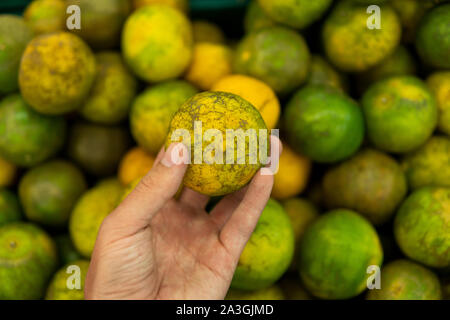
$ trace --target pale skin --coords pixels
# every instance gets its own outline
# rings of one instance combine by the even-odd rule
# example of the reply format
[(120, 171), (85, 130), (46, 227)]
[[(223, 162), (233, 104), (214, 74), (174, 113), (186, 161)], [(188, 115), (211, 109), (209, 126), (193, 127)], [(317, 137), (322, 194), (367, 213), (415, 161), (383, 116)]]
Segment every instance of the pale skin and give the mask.
[[(209, 214), (204, 210), (209, 198), (185, 187), (177, 200), (175, 196), (182, 182), (187, 165), (173, 160), (173, 148), (181, 159), (185, 159), (188, 151), (180, 144), (172, 144), (166, 152), (162, 150), (158, 156), (154, 166), (129, 195), (103, 222), (97, 238), (85, 284), (85, 299), (223, 299), (228, 290), (241, 253), (252, 233), (271, 193), (273, 182), (273, 175), (262, 175), (260, 170), (254, 177), (248, 186), (223, 198)], [(271, 142), (273, 149), (274, 143), (281, 144), (277, 138), (272, 137)]]

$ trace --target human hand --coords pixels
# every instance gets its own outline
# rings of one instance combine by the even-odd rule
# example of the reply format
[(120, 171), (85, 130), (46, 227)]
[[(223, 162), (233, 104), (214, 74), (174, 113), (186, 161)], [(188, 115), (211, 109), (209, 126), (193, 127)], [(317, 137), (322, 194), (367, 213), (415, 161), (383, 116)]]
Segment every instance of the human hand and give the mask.
[[(174, 148), (182, 159), (188, 155), (187, 149), (181, 144), (172, 144), (166, 152), (162, 150), (155, 161), (155, 165), (128, 196), (103, 222), (98, 234), (85, 284), (85, 299), (223, 299), (227, 292), (240, 256), (253, 231), (271, 193), (273, 182), (273, 175), (262, 175), (259, 171), (245, 188), (224, 197), (209, 214), (204, 209), (210, 198), (185, 187), (178, 199), (173, 199), (183, 179), (187, 166), (184, 162), (177, 164), (170, 158)], [(277, 138), (271, 137), (272, 150), (276, 144), (282, 145)]]

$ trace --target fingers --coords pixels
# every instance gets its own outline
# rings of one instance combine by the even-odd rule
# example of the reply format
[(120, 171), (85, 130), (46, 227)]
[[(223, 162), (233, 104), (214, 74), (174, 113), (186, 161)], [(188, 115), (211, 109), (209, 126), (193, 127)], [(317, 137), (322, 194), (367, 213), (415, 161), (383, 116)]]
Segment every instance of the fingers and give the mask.
[(188, 205), (194, 208), (203, 209), (205, 208), (210, 198), (210, 197), (199, 193), (189, 188), (185, 187), (182, 192), (180, 196), (179, 201), (184, 204)]
[(179, 142), (171, 145), (166, 152), (161, 153), (160, 159), (136, 187), (119, 206), (108, 218), (110, 220), (115, 220), (123, 226), (123, 229), (130, 229), (126, 231), (132, 232), (148, 226), (152, 218), (176, 193), (183, 179), (187, 167), (188, 157), (188, 152), (185, 146)]
[[(231, 254), (238, 258), (255, 228), (261, 213), (265, 206), (270, 196), (272, 189), (274, 179), (272, 174), (263, 173), (261, 169), (252, 180), (242, 200), (234, 211), (225, 223), (219, 235), (221, 241)], [(277, 137), (271, 137), (271, 148), (281, 149), (281, 143)], [(276, 152), (273, 158), (271, 154), (271, 162), (278, 162), (279, 152)], [(226, 213), (222, 213), (222, 218), (226, 217)], [(223, 206), (223, 210), (227, 210)], [(232, 200), (237, 200), (237, 197)]]
[(236, 209), (244, 198), (245, 195), (249, 187), (247, 186), (233, 193), (226, 196), (218, 202), (210, 213), (211, 218), (220, 230), (225, 224), (231, 215)]

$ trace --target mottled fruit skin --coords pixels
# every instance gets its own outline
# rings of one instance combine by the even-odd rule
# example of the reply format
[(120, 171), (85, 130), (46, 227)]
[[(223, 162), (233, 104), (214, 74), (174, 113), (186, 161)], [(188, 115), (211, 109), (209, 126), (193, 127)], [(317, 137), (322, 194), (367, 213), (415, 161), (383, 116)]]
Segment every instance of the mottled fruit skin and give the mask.
[(68, 220), (73, 207), (80, 196), (88, 187), (82, 172), (71, 163), (63, 160), (55, 160), (33, 168), (24, 175), (21, 180), (19, 186), (19, 194), (21, 202), (24, 208), (24, 213), (28, 220), (47, 226), (60, 227), (64, 226)]
[(381, 289), (377, 289), (369, 290), (367, 297), (368, 300), (441, 300), (441, 292), (439, 280), (433, 272), (418, 264), (407, 260), (397, 260), (388, 264), (381, 269)]
[[(45, 300), (84, 300), (84, 287), (86, 275), (89, 267), (89, 260), (78, 260), (73, 262), (69, 263), (56, 272), (51, 281), (47, 290)], [(68, 282), (74, 285), (76, 280), (70, 281), (78, 270), (80, 271), (80, 288), (75, 287), (71, 289), (66, 286)]]
[(41, 229), (33, 224), (23, 223), (12, 223), (0, 227), (0, 261), (3, 261), (0, 265), (0, 299), (5, 300), (11, 300), (40, 299), (44, 296), (47, 283), (56, 267), (58, 258), (55, 246), (51, 238)]
[(225, 36), (223, 32), (218, 25), (204, 20), (197, 20), (192, 22), (193, 35), (194, 43), (206, 42), (220, 44), (225, 44)]
[(324, 22), (322, 34), (325, 52), (332, 63), (337, 67), (343, 71), (350, 72), (359, 72), (364, 71), (376, 65), (392, 53), (400, 42), (401, 26), (398, 18), (393, 9), (387, 5), (381, 5), (382, 16), (381, 21), (382, 25), (381, 29), (369, 29), (366, 24), (369, 17), (366, 11), (368, 6), (363, 6), (346, 1), (340, 1), (330, 15)]
[(324, 175), (322, 186), (324, 197), (327, 207), (331, 209), (338, 208), (346, 208), (354, 210), (363, 215), (375, 225), (379, 225), (385, 222), (390, 218), (406, 195), (407, 191), (407, 185), (405, 176), (399, 164), (390, 156), (374, 149), (366, 149), (359, 152), (351, 158), (331, 169)]
[(272, 27), (268, 28), (264, 28), (258, 31), (250, 33), (242, 39), (237, 48), (234, 57), (233, 68), (233, 72), (249, 75), (261, 80), (271, 86), (277, 93), (284, 94), (288, 93), (305, 82), (309, 71), (310, 53), (307, 44), (301, 35), (290, 29), (282, 27)]
[(14, 193), (9, 190), (5, 188), (0, 188), (0, 226), (13, 222), (21, 220), (22, 216), (22, 212), (18, 198)]
[(2, 14), (0, 17), (0, 49), (0, 95), (11, 93), (18, 89), (18, 73), (21, 56), (25, 49), (27, 44), (33, 38), (33, 33), (22, 18), (17, 16)]
[[(246, 185), (267, 160), (269, 147), (269, 132), (259, 112), (249, 102), (234, 94), (222, 92), (204, 92), (196, 95), (185, 102), (173, 117), (165, 145), (167, 149), (172, 142), (183, 142), (191, 152), (191, 160), (184, 178), (184, 185), (200, 193), (212, 196), (219, 196), (234, 192)], [(227, 147), (227, 130), (233, 130), (236, 135), (240, 129), (243, 134), (249, 129), (253, 129), (256, 134), (251, 136), (242, 143), (237, 143), (239, 139), (233, 137), (229, 133), (229, 142), (234, 141), (234, 153), (231, 153), (232, 149)], [(267, 139), (264, 144), (260, 144), (260, 130), (265, 130)], [(214, 130), (217, 135), (208, 138), (205, 132)], [(176, 135), (181, 131), (188, 131), (189, 137)], [(201, 124), (201, 128), (195, 127), (195, 123)], [(198, 134), (204, 137), (200, 143)], [(256, 146), (256, 149), (250, 149), (250, 145)], [(217, 157), (223, 158), (216, 161)], [(218, 139), (222, 138), (223, 143)], [(251, 163), (252, 159), (256, 163)]]
[(283, 292), (279, 286), (275, 285), (267, 288), (256, 290), (251, 291), (245, 290), (230, 289), (226, 295), (225, 300), (285, 300), (285, 296)]
[(245, 290), (255, 290), (267, 288), (275, 283), (284, 273), (288, 268), (293, 258), (295, 241), (293, 229), (289, 217), (280, 204), (273, 199), (269, 199), (268, 203), (263, 211), (256, 227), (241, 255), (231, 284), (231, 288)]
[(342, 93), (332, 88), (324, 86), (306, 86), (300, 90), (292, 97), (287, 106), (283, 118), (283, 128), (286, 132), (289, 144), (297, 151), (309, 157), (315, 161), (325, 163), (337, 162), (350, 156), (357, 150), (362, 142), (364, 134), (364, 122), (361, 110), (357, 103)]
[(450, 188), (432, 187), (425, 187), (413, 192), (403, 203), (398, 211), (394, 225), (394, 232), (398, 245), (406, 256), (430, 267), (443, 268), (450, 266), (450, 225), (448, 222), (450, 219)]
[(54, 237), (54, 240), (57, 247), (58, 253), (59, 261), (61, 265), (65, 265), (78, 260), (82, 259), (82, 257), (79, 252), (78, 252), (74, 246), (69, 234), (65, 234)]
[(320, 18), (331, 4), (333, 0), (317, 0), (313, 1), (307, 0), (258, 0), (259, 4), (267, 14), (269, 16), (274, 20), (280, 23), (299, 29), (304, 28)]
[(446, 5), (439, 6), (433, 9), (428, 13), (425, 16), (422, 20), (418, 30), (415, 43), (417, 50), (423, 61), (433, 67), (438, 68), (446, 69), (450, 68), (450, 4), (444, 4)]
[(324, 299), (346, 299), (358, 295), (366, 289), (368, 275), (366, 271), (368, 266), (373, 265), (381, 266), (383, 256), (383, 251), (377, 233), (368, 221), (355, 212), (344, 209), (329, 211), (320, 217), (306, 230), (301, 243), (299, 265), (300, 276), (307, 290), (315, 296)]
[(68, 113), (79, 108), (84, 100), (88, 95), (95, 78), (96, 68), (95, 58), (89, 47), (77, 36), (67, 32), (57, 32), (43, 35), (36, 37), (28, 44), (22, 57), (19, 73), (19, 80), (20, 90), (26, 102), (38, 112), (52, 115)]
[(96, 49), (108, 49), (116, 47), (120, 42), (120, 37), (123, 25), (127, 17), (131, 11), (131, 5), (129, 0), (66, 0), (66, 6), (72, 5), (76, 5), (80, 7), (82, 17), (81, 20), (81, 30), (74, 29), (73, 32), (82, 38), (92, 47)]
[(432, 136), (423, 146), (411, 153), (406, 155), (402, 160), (402, 166), (408, 181), (409, 186), (411, 189), (415, 189), (426, 186), (433, 186), (450, 187), (450, 139), (444, 136)]
[(158, 84), (147, 89), (136, 97), (131, 107), (130, 120), (131, 131), (134, 138), (140, 146), (152, 155), (156, 155), (164, 144), (173, 115), (177, 112), (184, 102), (185, 102), (199, 91), (190, 84), (181, 80), (174, 80)]
[(279, 25), (278, 23), (271, 19), (261, 7), (257, 0), (252, 0), (248, 6), (247, 9), (244, 20), (244, 28), (246, 33), (252, 32), (268, 27)]
[(442, 132), (446, 134), (450, 137), (450, 71), (444, 71), (440, 72), (437, 72), (428, 77), (427, 84), (429, 88), (435, 97), (439, 112), (438, 129)]
[(143, 6), (133, 13), (126, 21), (122, 35), (122, 49), (125, 60), (136, 75), (149, 82), (157, 82), (175, 78), (182, 74), (190, 62), (192, 56), (193, 44), (193, 39), (192, 28), (189, 21), (181, 12), (168, 6), (160, 5)]
[(379, 149), (389, 152), (396, 153), (404, 153), (409, 152), (417, 148), (425, 142), (431, 135), (437, 124), (438, 111), (434, 98), (426, 86), (420, 79), (410, 76), (399, 76), (380, 81), (371, 86), (366, 92), (362, 99), (363, 110), (366, 122), (368, 137), (371, 142)]
[(70, 217), (69, 226), (69, 230), (71, 238), (75, 247), (80, 254), (86, 258), (90, 258), (94, 247), (98, 231), (105, 217), (113, 211), (119, 202), (123, 189), (119, 181), (115, 179), (110, 179), (102, 181), (91, 189), (84, 193), (75, 206)]
[(6, 159), (19, 166), (30, 167), (42, 162), (56, 154), (62, 146), (64, 142), (66, 134), (66, 123), (64, 119), (59, 117), (52, 117), (40, 114), (30, 108), (19, 94), (15, 94), (5, 97), (0, 103), (0, 154)]
[(137, 81), (125, 65), (120, 54), (115, 52), (101, 52), (96, 55), (97, 69), (96, 77), (92, 88), (89, 95), (80, 110), (80, 112), (84, 118), (95, 123), (106, 124), (116, 124), (125, 119), (128, 115), (132, 101), (136, 94), (137, 88)]
[(116, 126), (106, 126), (87, 123), (75, 123), (71, 129), (68, 144), (68, 154), (71, 159), (75, 161), (78, 165), (89, 173), (96, 176), (107, 176), (115, 173), (122, 157), (127, 151), (130, 141), (128, 133), (124, 128)]
[(26, 8), (24, 14), (24, 19), (36, 35), (60, 31), (64, 30), (66, 27), (66, 12), (67, 6), (64, 0), (33, 0)]

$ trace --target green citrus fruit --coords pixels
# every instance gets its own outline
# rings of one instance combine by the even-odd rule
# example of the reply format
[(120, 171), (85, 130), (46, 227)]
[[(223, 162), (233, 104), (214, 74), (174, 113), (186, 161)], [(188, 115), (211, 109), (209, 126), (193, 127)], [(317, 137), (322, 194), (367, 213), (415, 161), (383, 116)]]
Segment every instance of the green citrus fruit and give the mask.
[(289, 102), (285, 110), (283, 121), (284, 128), (286, 132), (289, 144), (299, 152), (318, 162), (335, 162), (346, 158), (353, 154), (359, 147), (362, 142), (364, 134), (364, 122), (362, 113), (357, 103), (344, 94), (332, 88), (324, 86), (308, 86), (295, 93)]
[(19, 196), (24, 209), (25, 216), (31, 221), (43, 225), (57, 227), (65, 226), (68, 220), (73, 207), (81, 195), (87, 188), (87, 184), (81, 171), (71, 163), (63, 160), (55, 160), (33, 168), (24, 175), (21, 180), (19, 186)]
[(450, 225), (448, 222), (450, 218), (450, 188), (430, 187), (424, 187), (413, 192), (403, 203), (398, 211), (395, 221), (394, 228), (394, 233), (398, 244), (406, 256), (412, 259), (431, 267), (442, 268), (450, 266)]
[(364, 71), (376, 65), (392, 53), (400, 42), (401, 26), (398, 18), (395, 12), (389, 5), (381, 5), (381, 29), (368, 29), (368, 22), (369, 16), (367, 13), (367, 6), (357, 4), (347, 1), (341, 1), (333, 10), (329, 17), (325, 20), (322, 34), (325, 51), (330, 61), (340, 69), (349, 72), (359, 72)]
[(318, 55), (313, 55), (311, 58), (311, 62), (309, 75), (306, 83), (310, 85), (322, 85), (329, 86), (344, 92), (346, 91), (347, 87), (346, 79), (328, 63), (325, 59)]
[(68, 146), (69, 156), (85, 170), (89, 173), (98, 176), (105, 176), (110, 175), (116, 172), (121, 159), (128, 149), (129, 143), (129, 137), (128, 133), (124, 128), (116, 126), (106, 126), (87, 123), (75, 123), (71, 129)]
[(450, 139), (444, 136), (434, 136), (418, 149), (404, 157), (402, 161), (402, 166), (405, 172), (410, 188), (415, 189), (425, 186), (435, 186), (450, 187)]
[(252, 0), (248, 6), (246, 12), (244, 20), (244, 28), (246, 33), (253, 32), (264, 28), (278, 25), (278, 23), (271, 19), (260, 6), (257, 0)]
[(21, 93), (30, 106), (40, 113), (55, 115), (70, 112), (79, 108), (84, 100), (88, 95), (95, 78), (96, 66), (95, 58), (89, 47), (76, 35), (66, 32), (58, 32), (56, 33), (44, 34), (33, 39), (26, 48), (21, 61), (19, 73), (19, 82)]
[(109, 179), (101, 182), (97, 185), (83, 194), (76, 204), (69, 221), (69, 229), (72, 241), (77, 251), (85, 257), (89, 258), (93, 251), (98, 231), (105, 217), (114, 210), (119, 201), (123, 191), (120, 182), (116, 179)]
[(232, 289), (229, 290), (224, 300), (284, 300), (285, 298), (282, 290), (277, 285), (273, 285), (273, 286), (266, 288), (252, 291)]
[(305, 82), (309, 71), (310, 54), (307, 44), (301, 35), (292, 30), (282, 27), (269, 27), (247, 34), (239, 44), (236, 50), (234, 59), (233, 68), (235, 73), (246, 74), (261, 80), (269, 85), (278, 93), (284, 94), (289, 92), (298, 87)]
[(0, 94), (5, 94), (13, 92), (18, 89), (18, 73), (21, 56), (25, 49), (27, 44), (32, 39), (33, 34), (22, 18), (17, 16), (2, 14), (0, 17), (0, 70)]
[(367, 296), (367, 300), (441, 300), (441, 292), (439, 280), (433, 272), (422, 266), (413, 262), (406, 260), (396, 260), (388, 264), (381, 269), (381, 288), (370, 290)]
[(366, 122), (369, 140), (378, 148), (387, 152), (400, 153), (408, 152), (417, 148), (421, 145), (430, 137), (436, 126), (437, 122), (438, 112), (435, 100), (426, 86), (420, 79), (410, 76), (399, 76), (380, 81), (371, 86), (366, 92), (362, 99), (362, 104)]
[(438, 129), (442, 132), (450, 136), (450, 71), (444, 71), (440, 72), (437, 72), (428, 77), (427, 82), (429, 88), (433, 94), (434, 94), (439, 111)]
[(18, 300), (43, 298), (48, 280), (57, 266), (57, 255), (55, 246), (51, 238), (42, 230), (35, 225), (23, 223), (12, 223), (0, 227), (0, 299), (11, 299)]
[(330, 209), (337, 208), (346, 208), (354, 210), (363, 215), (374, 224), (377, 225), (384, 223), (390, 218), (406, 195), (407, 191), (407, 183), (403, 172), (399, 164), (391, 157), (381, 152), (374, 149), (365, 149), (355, 155), (337, 166), (328, 170), (324, 176), (322, 185), (324, 194), (324, 199), (327, 205)]
[(69, 234), (63, 234), (65, 235), (60, 235), (54, 238), (55, 243), (57, 247), (60, 264), (65, 265), (75, 261), (81, 259), (82, 257), (76, 250), (70, 237)]
[(417, 34), (415, 43), (417, 50), (423, 61), (433, 67), (446, 69), (450, 68), (450, 3), (437, 7), (428, 12), (421, 21)]
[(130, 119), (131, 132), (138, 144), (151, 154), (156, 155), (164, 144), (172, 117), (176, 113), (183, 103), (197, 93), (197, 89), (187, 82), (180, 80), (174, 80), (155, 85), (147, 89), (135, 98), (131, 108)]
[(368, 275), (366, 271), (369, 265), (381, 266), (383, 253), (380, 241), (375, 230), (368, 221), (355, 212), (344, 209), (331, 211), (317, 219), (305, 232), (301, 244), (299, 266), (300, 275), (307, 290), (317, 297), (325, 299), (344, 299), (353, 297), (363, 292), (366, 287)]
[[(269, 145), (269, 135), (264, 121), (257, 109), (244, 99), (234, 94), (222, 92), (202, 92), (187, 100), (175, 114), (171, 122), (166, 142), (166, 149), (172, 142), (182, 142), (190, 149), (191, 160), (184, 178), (184, 185), (198, 192), (212, 196), (218, 196), (234, 192), (246, 185), (267, 160)], [(260, 138), (260, 130), (264, 130), (267, 139), (263, 145), (264, 137)], [(267, 150), (260, 151), (261, 147)], [(247, 138), (243, 137), (248, 132)], [(202, 137), (200, 142), (198, 136)]]
[(5, 188), (0, 188), (0, 226), (13, 222), (21, 220), (22, 216), (20, 204), (17, 195)]
[(64, 143), (66, 130), (66, 124), (63, 118), (43, 115), (30, 108), (19, 94), (14, 94), (6, 97), (0, 102), (0, 154), (7, 160), (17, 165), (28, 167), (33, 166), (55, 155)]
[[(77, 260), (69, 263), (56, 272), (53, 277), (47, 290), (45, 300), (84, 300), (84, 287), (86, 275), (89, 267), (89, 260)], [(80, 287), (77, 287), (78, 283)], [(69, 284), (72, 287), (68, 287)], [(75, 278), (79, 277), (79, 279)]]
[(293, 258), (295, 241), (293, 228), (289, 217), (280, 204), (273, 199), (269, 199), (267, 204), (263, 211), (256, 227), (241, 255), (231, 284), (231, 288), (245, 290), (255, 290), (267, 288), (275, 283), (284, 273), (288, 268)]
[(190, 62), (192, 54), (193, 40), (192, 27), (186, 17), (179, 11), (168, 6), (160, 5), (145, 6), (135, 11), (126, 21), (122, 35), (122, 49), (125, 60), (134, 72), (142, 79), (151, 82), (156, 82), (179, 77), (188, 66)]
[(257, 0), (266, 13), (274, 20), (278, 22), (294, 28), (304, 28), (320, 18), (331, 4), (333, 0), (317, 0), (313, 1), (307, 0)]
[(33, 0), (26, 8), (24, 14), (24, 19), (36, 35), (46, 33), (62, 31), (66, 28), (66, 12), (67, 6), (64, 0)]

